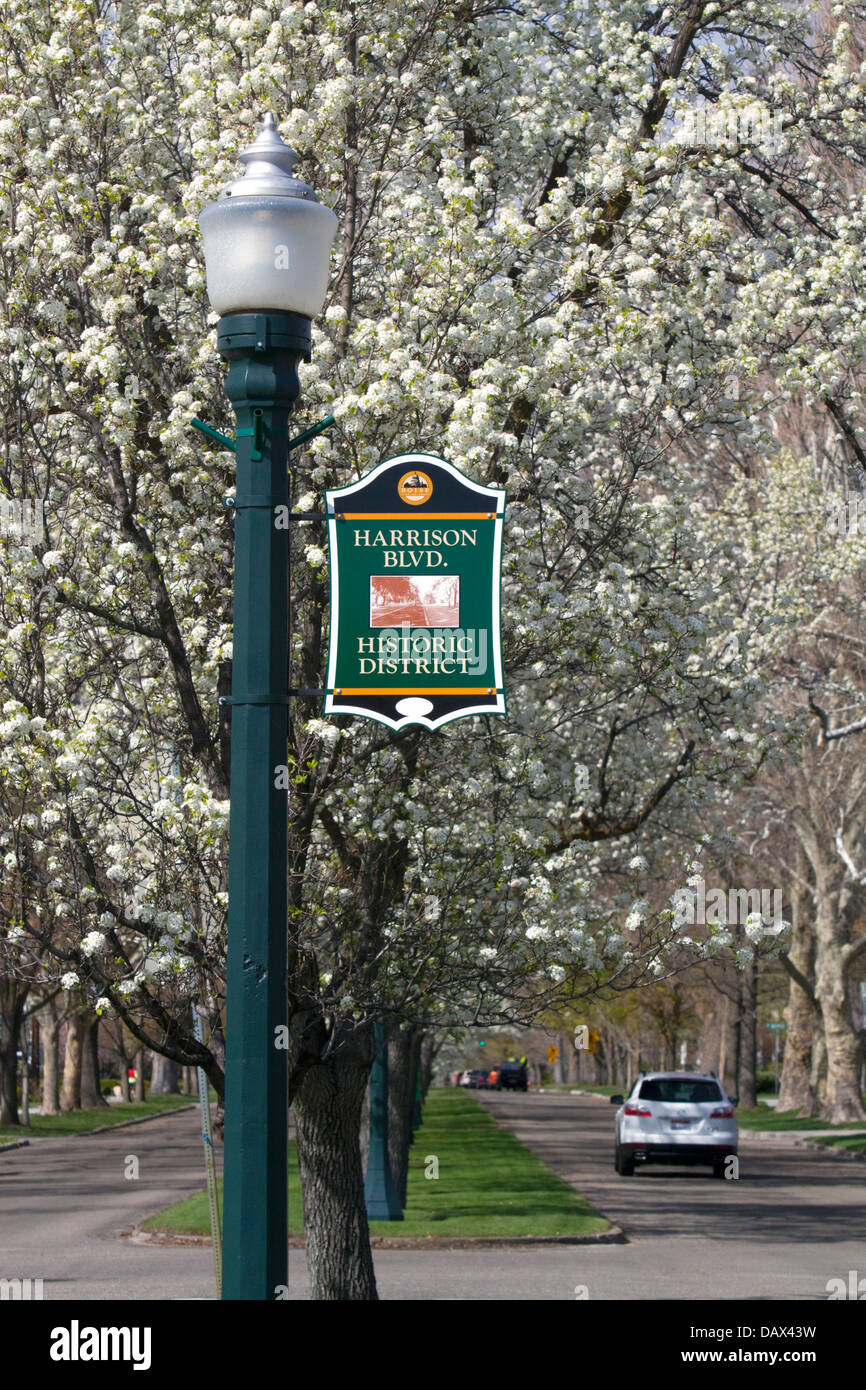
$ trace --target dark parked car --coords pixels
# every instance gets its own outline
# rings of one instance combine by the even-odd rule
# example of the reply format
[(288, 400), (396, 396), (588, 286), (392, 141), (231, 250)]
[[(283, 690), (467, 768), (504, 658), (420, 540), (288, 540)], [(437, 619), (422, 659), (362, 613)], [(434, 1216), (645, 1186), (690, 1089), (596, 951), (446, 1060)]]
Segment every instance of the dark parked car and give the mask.
[(495, 1084), (496, 1090), (507, 1089), (518, 1090), (526, 1092), (528, 1088), (528, 1070), (524, 1061), (508, 1060), (499, 1065), (497, 1078)]

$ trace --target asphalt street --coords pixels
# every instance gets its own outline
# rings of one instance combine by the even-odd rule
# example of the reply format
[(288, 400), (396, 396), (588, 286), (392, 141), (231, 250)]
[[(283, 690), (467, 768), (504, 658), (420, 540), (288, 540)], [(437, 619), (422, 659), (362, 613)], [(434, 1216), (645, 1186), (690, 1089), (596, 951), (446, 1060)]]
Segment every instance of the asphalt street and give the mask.
[[(666, 1299), (825, 1300), (830, 1278), (866, 1277), (865, 1165), (790, 1145), (742, 1138), (739, 1181), (717, 1181), (704, 1170), (649, 1169), (630, 1179), (617, 1177), (612, 1168), (613, 1107), (597, 1100), (563, 1094), (481, 1094), (481, 1103), (626, 1233), (627, 1244), (461, 1250), (376, 1250), (375, 1263), (382, 1300), (619, 1300)], [(33, 1141), (29, 1147), (0, 1154), (0, 1278), (43, 1278), (45, 1299), (212, 1299), (215, 1293), (209, 1248), (136, 1244), (120, 1235), (147, 1215), (204, 1186), (202, 1153), (197, 1112), (187, 1111), (127, 1129), (85, 1137)], [(290, 1298), (309, 1298), (303, 1250), (290, 1250)], [(125, 1178), (130, 1155), (138, 1158), (138, 1179)]]
[[(215, 1298), (215, 1288), (210, 1248), (137, 1245), (121, 1235), (147, 1216), (204, 1187), (204, 1165), (199, 1114), (195, 1108), (141, 1124), (92, 1135), (35, 1139), (27, 1146), (0, 1153), (0, 1278), (42, 1278), (44, 1299), (131, 1300)], [(136, 1170), (129, 1158), (137, 1159), (138, 1178), (124, 1176)]]
[[(782, 1143), (741, 1138), (739, 1180), (716, 1181), (707, 1169), (653, 1168), (625, 1179), (613, 1172), (613, 1107), (606, 1101), (560, 1093), (473, 1092), (499, 1122), (510, 1129), (627, 1234), (627, 1244), (563, 1246), (510, 1250), (376, 1252), (377, 1281), (382, 1299), (470, 1300), (670, 1299), (827, 1300), (827, 1281), (856, 1270), (866, 1278), (866, 1165)], [(307, 1297), (303, 1252), (293, 1252), (290, 1286), (293, 1298)]]

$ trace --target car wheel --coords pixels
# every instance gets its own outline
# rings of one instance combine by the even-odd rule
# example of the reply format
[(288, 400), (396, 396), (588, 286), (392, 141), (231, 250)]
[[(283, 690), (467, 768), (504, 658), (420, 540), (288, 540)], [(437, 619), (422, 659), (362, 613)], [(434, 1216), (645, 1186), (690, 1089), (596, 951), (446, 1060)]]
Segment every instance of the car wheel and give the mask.
[(724, 1179), (726, 1171), (726, 1159), (713, 1164), (713, 1176), (717, 1179)]
[(625, 1158), (618, 1143), (615, 1148), (615, 1171), (622, 1176), (630, 1176), (634, 1175), (635, 1165), (634, 1158)]

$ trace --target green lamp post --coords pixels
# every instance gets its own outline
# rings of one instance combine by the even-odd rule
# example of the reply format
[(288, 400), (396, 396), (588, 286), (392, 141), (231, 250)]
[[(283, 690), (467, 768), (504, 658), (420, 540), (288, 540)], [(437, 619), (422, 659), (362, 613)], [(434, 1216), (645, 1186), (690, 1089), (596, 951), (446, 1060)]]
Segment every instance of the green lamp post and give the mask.
[(288, 527), (277, 528), (276, 507), (288, 508), (288, 419), (300, 390), (297, 368), (311, 353), (311, 319), (323, 308), (337, 219), (292, 172), (297, 155), (281, 140), (271, 115), (255, 142), (240, 155), (246, 172), (201, 213), (209, 299), (220, 316), (217, 348), (229, 365), (225, 388), (237, 415), (236, 447), (235, 548), (229, 874), (226, 1095), (222, 1299), (271, 1300), (287, 1285), (287, 1053), (283, 1045), (287, 1008), (287, 830), (285, 793), (275, 787), (276, 769), (287, 762), (290, 550)]
[(374, 1060), (371, 1068), (369, 1088), (369, 1153), (364, 1185), (365, 1203), (368, 1221), (396, 1221), (404, 1219), (402, 1209), (391, 1169), (388, 1145), (388, 1040), (387, 1025), (381, 1021), (374, 1024)]

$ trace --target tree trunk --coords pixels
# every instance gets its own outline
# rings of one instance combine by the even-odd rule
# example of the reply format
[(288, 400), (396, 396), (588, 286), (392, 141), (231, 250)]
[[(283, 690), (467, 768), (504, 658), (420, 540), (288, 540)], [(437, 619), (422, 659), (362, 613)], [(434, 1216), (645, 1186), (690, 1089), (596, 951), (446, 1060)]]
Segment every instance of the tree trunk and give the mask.
[(41, 1061), (41, 1028), (37, 1017), (32, 1017), (30, 1023), (31, 1049), (31, 1064), (30, 1069), (31, 1085), (34, 1091), (38, 1090), (41, 1085), (42, 1066)]
[(3, 1034), (0, 1040), (0, 1126), (5, 1127), (18, 1126), (19, 1120), (17, 1090), (17, 1053), (18, 1031), (10, 1029), (8, 1021), (4, 1020)]
[(117, 1020), (110, 1030), (106, 1024), (105, 1032), (109, 1034), (111, 1044), (117, 1064), (120, 1094), (120, 1098), (123, 1103), (129, 1103), (130, 1099), (129, 1069), (131, 1064), (128, 1049), (127, 1036), (122, 1021)]
[(30, 1053), (32, 1030), (29, 1020), (24, 1023), (22, 1030), (22, 1068), (21, 1123), (25, 1128), (30, 1126)]
[(424, 1035), (422, 1039), (420, 1057), (421, 1081), (421, 1092), (422, 1106), (432, 1081), (433, 1066), (441, 1046), (441, 1042), (437, 1043), (432, 1035)]
[(99, 1073), (99, 1032), (100, 1018), (89, 1014), (85, 1016), (85, 1030), (82, 1047), (80, 1094), (82, 1108), (94, 1108), (107, 1107), (107, 1103), (101, 1093)]
[(787, 1026), (777, 1108), (779, 1112), (798, 1109), (804, 1118), (816, 1113), (815, 1097), (812, 1087), (812, 1065), (813, 1039), (816, 1028), (822, 1025), (810, 998), (792, 978), (790, 985), (788, 1002), (784, 1015)]
[(19, 1049), (24, 1005), (28, 991), (9, 978), (0, 979), (0, 1126), (17, 1126), (19, 1122), (17, 1084), (17, 1053)]
[(566, 1063), (563, 1042), (563, 1036), (560, 1034), (556, 1036), (555, 1045), (557, 1049), (557, 1058), (553, 1065), (553, 1082), (561, 1086), (565, 1081), (565, 1069)]
[(144, 1049), (140, 1047), (136, 1053), (133, 1065), (135, 1071), (134, 1094), (134, 1101), (141, 1104), (145, 1099), (144, 1072)]
[(319, 1301), (374, 1301), (378, 1298), (369, 1239), (359, 1141), (360, 1115), (370, 1071), (369, 1041), (364, 1047), (354, 1039), (336, 1050), (329, 1058), (306, 1071), (294, 1099), (304, 1207), (307, 1257), (313, 1299)]
[(630, 1050), (627, 1043), (623, 1042), (620, 1049), (620, 1066), (617, 1085), (620, 1089), (628, 1085), (628, 1079), (630, 1072)]
[(79, 1011), (71, 1015), (67, 1022), (63, 1076), (59, 1110), (63, 1113), (81, 1109), (81, 1088), (83, 1053), (87, 1027), (87, 1023), (84, 1013)]
[(859, 1037), (854, 1027), (846, 943), (851, 928), (844, 920), (839, 893), (824, 875), (816, 876), (815, 951), (815, 993), (820, 1006), (823, 1040), (826, 1051), (826, 1085), (824, 1093), (818, 1098), (818, 1114), (831, 1124), (863, 1120), (864, 1114), (859, 1083), (861, 1049)]
[(859, 1082), (861, 1056), (860, 1041), (854, 1029), (848, 975), (842, 956), (842, 949), (836, 942), (819, 944), (816, 965), (816, 990), (820, 1003), (827, 1062), (826, 1093), (819, 1110), (821, 1118), (833, 1124), (863, 1120), (864, 1114)]
[(813, 1033), (812, 1060), (810, 1075), (810, 1086), (814, 1099), (813, 1113), (819, 1116), (826, 1100), (827, 1054), (822, 1022)]
[[(787, 1027), (777, 1108), (779, 1112), (798, 1109), (803, 1117), (815, 1114), (815, 1097), (811, 1081), (811, 1067), (814, 1030), (822, 1025), (813, 999), (792, 976), (789, 983), (789, 995), (785, 1015)], [(798, 885), (792, 893), (792, 937), (788, 955), (792, 964), (814, 989), (814, 952), (815, 944), (809, 893)], [(799, 849), (798, 870), (802, 877), (806, 871), (806, 855)]]
[(359, 1129), (359, 1145), (361, 1157), (362, 1173), (366, 1173), (369, 1160), (370, 1144), (370, 1102), (369, 1085), (365, 1089), (361, 1110)]
[(739, 1035), (737, 1091), (739, 1105), (746, 1110), (757, 1106), (756, 1073), (757, 989), (757, 966), (754, 962), (744, 970), (741, 979), (741, 1003), (739, 1023)]
[(41, 1095), (41, 1115), (56, 1115), (60, 1113), (58, 1087), (58, 1057), (59, 1025), (57, 1002), (53, 999), (40, 1012), (42, 1023), (41, 1029), (43, 1069)]
[(722, 997), (713, 1017), (712, 1026), (718, 1033), (718, 1042), (717, 1075), (725, 1092), (729, 1096), (736, 1095), (738, 1086), (738, 1042), (737, 1038), (739, 1011), (736, 1005), (732, 1010), (731, 988), (739, 989), (739, 980), (735, 978), (735, 982), (726, 979), (722, 993)]
[(423, 1086), (421, 1074), (422, 1068), (422, 1057), (423, 1033), (416, 1027), (413, 1031), (413, 1039), (411, 1059), (411, 1065), (412, 1077), (410, 1099), (410, 1144), (414, 1143), (415, 1131), (422, 1125), (423, 1093)]
[(180, 1070), (179, 1063), (152, 1051), (152, 1071), (150, 1089), (150, 1095), (160, 1095), (177, 1094)]

